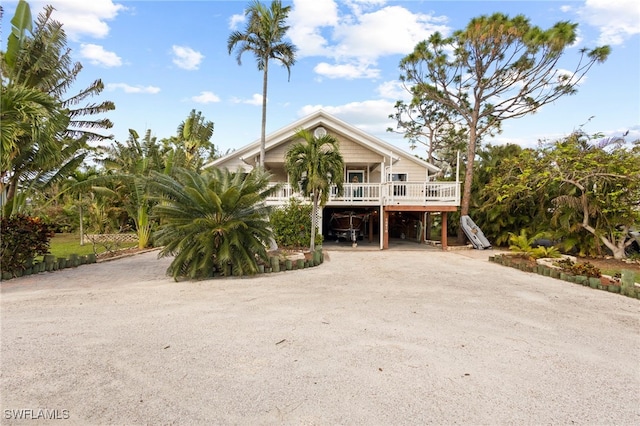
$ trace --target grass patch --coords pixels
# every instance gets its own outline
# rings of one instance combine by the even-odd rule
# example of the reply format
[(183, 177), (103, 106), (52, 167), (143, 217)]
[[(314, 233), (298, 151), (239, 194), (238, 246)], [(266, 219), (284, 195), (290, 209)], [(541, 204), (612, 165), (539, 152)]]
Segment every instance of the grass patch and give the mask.
[[(603, 269), (601, 272), (603, 275), (614, 276), (621, 273), (621, 269)], [(640, 283), (640, 272), (635, 271), (631, 271), (634, 272), (634, 282), (636, 283)]]
[[(85, 255), (94, 253), (94, 247), (90, 240), (85, 239), (85, 243), (82, 247), (80, 244), (80, 236), (76, 233), (61, 233), (55, 235), (50, 242), (50, 253), (58, 257), (68, 258), (70, 254)], [(97, 243), (95, 248), (96, 250), (96, 254), (106, 253), (107, 249), (103, 244)], [(132, 242), (130, 243), (123, 243), (119, 244), (118, 248), (124, 248), (137, 247), (137, 243)]]

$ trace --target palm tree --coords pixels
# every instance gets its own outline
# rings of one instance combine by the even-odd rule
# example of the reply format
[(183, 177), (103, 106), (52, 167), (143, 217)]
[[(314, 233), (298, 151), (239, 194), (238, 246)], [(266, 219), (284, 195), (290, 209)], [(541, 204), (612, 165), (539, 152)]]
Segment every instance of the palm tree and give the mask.
[(198, 171), (201, 169), (205, 162), (216, 158), (216, 151), (215, 146), (211, 140), (214, 130), (214, 122), (206, 120), (201, 111), (196, 112), (194, 108), (185, 120), (181, 122), (177, 129), (177, 135), (161, 140), (166, 149), (165, 156), (166, 170), (169, 174), (174, 167), (183, 167)]
[(103, 182), (116, 187), (102, 186), (93, 188), (104, 194), (119, 198), (130, 217), (135, 222), (139, 248), (143, 248), (147, 246), (150, 240), (152, 223), (149, 213), (152, 207), (148, 186), (148, 177), (151, 171), (159, 172), (164, 170), (163, 148), (157, 141), (156, 137), (151, 136), (151, 129), (147, 130), (141, 142), (138, 134), (134, 129), (129, 129), (129, 137), (125, 144), (116, 141), (113, 145), (105, 149), (106, 157), (99, 160), (112, 174), (99, 179), (94, 179), (93, 184)]
[(216, 269), (226, 275), (232, 274), (237, 275), (254, 274), (258, 272), (258, 260), (268, 261), (266, 248), (272, 236), (269, 224), (270, 208), (266, 206), (265, 199), (274, 192), (275, 188), (269, 186), (268, 175), (258, 168), (247, 174), (241, 171), (233, 172), (216, 169), (199, 174), (192, 170), (184, 169), (175, 170), (174, 176), (153, 172), (151, 176), (152, 188), (158, 195), (159, 202), (154, 208), (154, 213), (163, 222), (154, 235), (155, 241), (163, 247), (160, 256), (176, 256), (167, 271), (174, 277), (186, 276), (192, 279), (210, 277)]
[(245, 11), (245, 16), (248, 18), (244, 32), (235, 31), (231, 33), (228, 39), (228, 51), (230, 55), (235, 48), (237, 52), (237, 61), (241, 66), (241, 57), (244, 52), (249, 51), (253, 53), (257, 60), (258, 70), (263, 71), (262, 114), (261, 134), (260, 167), (264, 167), (266, 130), (266, 114), (268, 71), (269, 60), (273, 59), (280, 62), (287, 70), (290, 79), (290, 68), (295, 62), (296, 45), (282, 40), (290, 26), (284, 25), (291, 6), (283, 7), (280, 0), (273, 0), (269, 9), (258, 1), (254, 0)]
[[(104, 101), (99, 104), (90, 104), (78, 107), (81, 102), (90, 97), (100, 94), (104, 89), (104, 83), (98, 79), (74, 95), (67, 97), (67, 91), (72, 87), (83, 68), (82, 63), (72, 61), (72, 51), (67, 46), (66, 35), (62, 24), (50, 18), (54, 8), (48, 4), (37, 18), (32, 37), (23, 37), (19, 46), (14, 47), (15, 52), (8, 51), (3, 55), (2, 70), (10, 84), (18, 84), (38, 89), (57, 99), (66, 111), (69, 120), (62, 136), (69, 138), (76, 139), (84, 136), (89, 141), (102, 141), (112, 138), (112, 135), (104, 135), (96, 131), (111, 128), (114, 124), (109, 120), (104, 118), (90, 119), (85, 118), (116, 109), (112, 101)], [(25, 22), (21, 25), (31, 25)]]
[(336, 183), (339, 195), (343, 192), (344, 169), (344, 162), (338, 146), (338, 142), (333, 136), (326, 134), (321, 137), (316, 137), (309, 131), (302, 129), (296, 132), (295, 136), (303, 140), (292, 145), (287, 152), (285, 158), (285, 165), (290, 181), (299, 183), (303, 196), (310, 196), (313, 204), (310, 250), (315, 251), (315, 237), (318, 205), (324, 206), (328, 200), (331, 185)]
[(2, 125), (1, 138), (1, 156), (0, 169), (3, 175), (10, 170), (13, 159), (19, 154), (23, 138), (27, 137), (35, 140), (39, 139), (41, 132), (46, 126), (50, 122), (60, 115), (59, 103), (53, 98), (40, 90), (19, 85), (5, 85), (3, 79), (1, 87), (0, 121)]
[[(82, 68), (81, 64), (72, 62), (71, 52), (66, 45), (66, 37), (61, 24), (51, 19), (53, 8), (49, 5), (39, 14), (33, 30), (28, 2), (20, 0), (15, 17), (11, 20), (12, 28), (6, 52), (2, 52), (0, 63), (2, 74), (3, 131), (2, 140), (3, 149), (1, 175), (6, 195), (5, 211), (9, 213), (19, 211), (22, 200), (26, 200), (28, 190), (36, 188), (45, 188), (65, 178), (67, 174), (75, 170), (89, 152), (88, 141), (99, 141), (112, 138), (101, 134), (98, 130), (113, 127), (108, 119), (89, 119), (85, 117), (113, 110), (116, 106), (110, 101), (78, 107), (79, 103), (91, 96), (99, 94), (105, 86), (97, 79), (89, 87), (68, 98), (65, 93), (73, 84)], [(45, 96), (36, 96), (37, 91)]]
[(71, 192), (73, 197), (77, 196), (77, 201), (79, 221), (80, 244), (82, 247), (85, 243), (84, 235), (85, 233), (84, 226), (84, 211), (83, 207), (84, 203), (84, 191), (82, 188), (76, 189), (74, 188), (80, 184), (98, 176), (98, 170), (94, 167), (86, 169), (81, 169), (79, 168), (70, 175), (65, 183), (67, 187)]

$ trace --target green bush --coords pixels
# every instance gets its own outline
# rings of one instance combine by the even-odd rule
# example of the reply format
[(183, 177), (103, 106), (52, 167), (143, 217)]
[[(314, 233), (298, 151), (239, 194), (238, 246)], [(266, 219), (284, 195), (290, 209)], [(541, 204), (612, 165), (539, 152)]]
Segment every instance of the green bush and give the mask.
[(548, 247), (540, 246), (532, 249), (531, 255), (534, 259), (547, 258), (559, 258), (562, 256), (559, 250), (555, 247)]
[(517, 255), (524, 258), (530, 258), (533, 252), (532, 244), (534, 240), (534, 237), (530, 238), (527, 236), (527, 232), (525, 229), (521, 229), (519, 236), (513, 233), (509, 233), (509, 249)]
[(26, 269), (28, 263), (36, 256), (48, 253), (50, 240), (54, 235), (53, 227), (45, 223), (38, 218), (18, 214), (18, 215), (2, 218), (0, 226), (0, 234), (2, 239), (1, 246), (1, 258), (0, 262), (2, 271), (12, 273)]
[[(280, 248), (298, 249), (307, 248), (310, 246), (312, 205), (308, 204), (304, 204), (295, 198), (291, 198), (286, 206), (280, 207), (271, 212), (270, 221), (276, 242)], [(316, 233), (316, 245), (322, 241), (322, 236)]]

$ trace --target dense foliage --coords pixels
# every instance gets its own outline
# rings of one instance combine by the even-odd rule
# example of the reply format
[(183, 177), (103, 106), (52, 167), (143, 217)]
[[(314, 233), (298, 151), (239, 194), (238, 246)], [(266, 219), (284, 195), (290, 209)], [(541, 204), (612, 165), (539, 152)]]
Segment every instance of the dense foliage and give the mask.
[(53, 227), (45, 223), (38, 218), (17, 214), (17, 215), (2, 218), (0, 223), (1, 247), (1, 253), (0, 264), (2, 272), (13, 272), (25, 269), (30, 261), (36, 256), (48, 253), (50, 239), (54, 236)]
[(71, 50), (67, 46), (66, 37), (62, 24), (52, 19), (53, 6), (46, 6), (33, 24), (29, 6), (25, 0), (19, 0), (7, 44), (7, 49), (1, 55), (0, 66), (2, 70), (2, 152), (0, 166), (0, 190), (6, 191), (4, 214), (24, 212), (27, 207), (27, 200), (62, 180), (80, 166), (92, 149), (88, 142), (108, 139), (112, 136), (101, 132), (112, 127), (110, 119), (94, 117), (115, 109), (115, 105), (110, 101), (80, 105), (87, 99), (101, 93), (104, 88), (102, 81), (98, 79), (85, 88), (70, 96), (67, 92), (74, 86), (83, 66), (72, 60)]
[[(312, 229), (311, 228), (312, 205), (307, 203), (303, 203), (292, 197), (286, 206), (276, 208), (271, 212), (270, 221), (276, 242), (278, 247), (292, 249), (300, 249), (309, 247), (310, 243)], [(316, 234), (316, 241), (321, 241), (322, 235)]]
[(640, 225), (640, 143), (628, 144), (621, 138), (612, 139), (592, 138), (582, 132), (575, 132), (567, 137), (534, 149), (522, 149), (512, 146), (500, 147), (490, 147), (480, 156), (481, 172), (477, 177), (477, 222), (489, 239), (499, 245), (507, 242), (511, 233), (518, 233), (523, 229), (529, 236), (545, 232), (566, 251), (575, 251), (581, 255), (594, 255), (611, 254), (618, 258), (625, 257), (625, 250), (633, 241), (628, 238), (629, 230)]
[(285, 156), (285, 167), (291, 182), (298, 184), (303, 195), (310, 198), (313, 206), (311, 220), (312, 231), (310, 242), (310, 250), (315, 251), (315, 239), (318, 207), (325, 205), (328, 200), (330, 190), (334, 183), (337, 187), (338, 194), (342, 194), (343, 188), (344, 161), (339, 149), (338, 141), (332, 135), (326, 134), (320, 137), (315, 137), (310, 131), (301, 129), (294, 136), (300, 140), (291, 145)]
[(153, 212), (161, 221), (160, 227), (154, 234), (155, 241), (163, 247), (160, 256), (175, 256), (167, 272), (174, 277), (204, 278), (212, 276), (215, 271), (225, 275), (250, 275), (258, 273), (258, 261), (268, 261), (267, 252), (272, 236), (268, 218), (270, 210), (264, 201), (275, 189), (269, 186), (268, 175), (259, 169), (255, 169), (249, 173), (215, 169), (199, 174), (192, 170), (178, 169), (173, 176), (152, 172), (150, 185), (154, 192), (160, 194)]
[(410, 89), (412, 96), (411, 109), (420, 111), (420, 106), (441, 105), (443, 110), (440, 115), (461, 123), (468, 131), (465, 178), (461, 206), (461, 215), (468, 215), (471, 203), (474, 166), (476, 151), (483, 137), (500, 132), (501, 124), (504, 120), (520, 117), (531, 113), (563, 96), (575, 93), (579, 82), (594, 64), (606, 60), (610, 50), (607, 46), (590, 49), (580, 49), (580, 57), (572, 71), (561, 71), (558, 65), (566, 49), (573, 45), (577, 38), (577, 25), (566, 22), (559, 22), (546, 30), (530, 24), (529, 20), (521, 15), (511, 18), (501, 13), (473, 18), (465, 28), (455, 32), (451, 37), (444, 37), (437, 32), (415, 46), (414, 51), (401, 60), (400, 67), (402, 73), (400, 79)]

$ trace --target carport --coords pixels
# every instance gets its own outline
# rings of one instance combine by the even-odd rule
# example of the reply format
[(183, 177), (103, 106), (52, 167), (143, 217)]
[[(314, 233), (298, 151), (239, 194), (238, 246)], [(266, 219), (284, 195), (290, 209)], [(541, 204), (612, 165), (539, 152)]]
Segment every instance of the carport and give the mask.
[[(425, 231), (427, 228), (427, 214), (438, 213), (441, 215), (441, 245), (443, 250), (447, 250), (448, 246), (447, 237), (447, 228), (448, 212), (453, 212), (457, 210), (457, 206), (417, 206), (389, 205), (383, 207), (383, 240), (382, 249), (389, 249), (389, 237), (396, 237), (398, 218), (406, 217), (413, 218), (414, 222), (416, 217), (420, 217), (419, 225), (410, 225), (403, 237), (411, 236), (417, 239), (419, 233), (420, 243), (425, 241)], [(418, 227), (420, 232), (409, 233), (414, 230)], [(399, 219), (403, 221), (406, 223), (406, 219)]]

